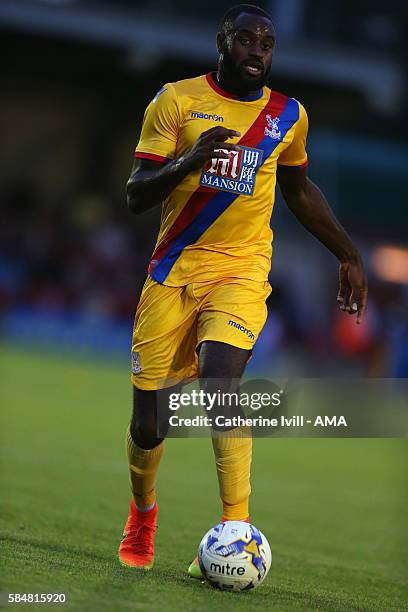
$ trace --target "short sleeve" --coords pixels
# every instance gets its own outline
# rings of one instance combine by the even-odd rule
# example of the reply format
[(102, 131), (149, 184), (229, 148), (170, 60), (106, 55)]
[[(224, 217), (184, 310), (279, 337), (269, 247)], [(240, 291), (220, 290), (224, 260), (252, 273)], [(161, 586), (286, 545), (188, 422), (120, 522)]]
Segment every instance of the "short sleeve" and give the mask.
[(287, 148), (283, 150), (278, 159), (278, 164), (289, 166), (303, 166), (307, 165), (307, 159), (306, 144), (308, 129), (308, 117), (305, 109), (298, 101), (299, 107), (299, 118), (296, 124), (294, 136), (292, 141)]
[(179, 124), (179, 110), (177, 98), (173, 84), (166, 84), (159, 91), (150, 103), (145, 111), (140, 139), (135, 151), (135, 157), (151, 159), (164, 162), (174, 158), (175, 156)]

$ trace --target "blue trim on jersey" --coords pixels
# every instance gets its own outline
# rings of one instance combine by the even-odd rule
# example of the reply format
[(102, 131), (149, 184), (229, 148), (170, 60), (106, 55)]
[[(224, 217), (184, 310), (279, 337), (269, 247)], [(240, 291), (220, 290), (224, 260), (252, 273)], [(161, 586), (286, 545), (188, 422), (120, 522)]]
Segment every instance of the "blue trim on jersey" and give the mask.
[(156, 102), (156, 101), (161, 94), (166, 90), (166, 86), (165, 85), (161, 87), (155, 95), (153, 99), (152, 98), (152, 102)]
[(255, 101), (259, 99), (263, 96), (263, 90), (262, 88), (257, 91), (244, 97), (240, 98), (233, 98), (239, 101), (249, 102), (250, 101)]
[[(155, 280), (160, 283), (164, 282), (182, 251), (186, 247), (196, 242), (201, 236), (228, 207), (238, 198), (240, 194), (219, 191), (206, 205), (198, 214), (191, 223), (176, 239), (161, 259), (155, 266), (150, 275)], [(266, 159), (270, 156), (292, 126), (298, 121), (300, 114), (299, 106), (296, 100), (289, 98), (283, 110), (279, 116), (280, 121), (279, 126), (281, 133), (281, 138), (276, 140), (266, 135), (254, 148), (263, 149), (264, 153), (263, 159), (261, 165), (265, 163)]]

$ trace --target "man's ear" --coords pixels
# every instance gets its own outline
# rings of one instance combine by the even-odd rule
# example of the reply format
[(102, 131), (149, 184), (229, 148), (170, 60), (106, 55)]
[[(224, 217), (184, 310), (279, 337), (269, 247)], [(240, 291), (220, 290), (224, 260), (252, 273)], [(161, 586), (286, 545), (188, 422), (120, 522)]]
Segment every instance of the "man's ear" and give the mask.
[(225, 34), (222, 32), (218, 32), (217, 35), (216, 39), (217, 45), (217, 50), (219, 54), (222, 54), (224, 52), (224, 48), (226, 39)]

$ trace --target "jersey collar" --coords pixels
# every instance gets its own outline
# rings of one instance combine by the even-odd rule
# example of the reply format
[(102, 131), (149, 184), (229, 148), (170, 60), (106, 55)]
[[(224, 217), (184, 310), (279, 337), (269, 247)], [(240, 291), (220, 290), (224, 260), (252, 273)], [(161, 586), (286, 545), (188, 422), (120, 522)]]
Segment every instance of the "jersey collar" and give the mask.
[(215, 73), (210, 72), (206, 76), (207, 81), (211, 88), (217, 93), (222, 96), (226, 98), (233, 99), (239, 101), (249, 102), (259, 100), (263, 95), (263, 90), (262, 88), (251, 94), (247, 96), (241, 98), (237, 96), (227, 92), (219, 87), (216, 81), (215, 77)]

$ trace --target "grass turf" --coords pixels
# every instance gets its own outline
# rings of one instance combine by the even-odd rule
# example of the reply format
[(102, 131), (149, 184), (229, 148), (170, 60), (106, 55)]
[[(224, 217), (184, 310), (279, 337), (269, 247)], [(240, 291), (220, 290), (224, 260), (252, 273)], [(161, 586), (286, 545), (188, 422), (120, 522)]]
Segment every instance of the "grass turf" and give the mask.
[(142, 574), (119, 566), (116, 553), (129, 502), (123, 438), (130, 411), (131, 392), (127, 368), (2, 347), (0, 351), (1, 389), (0, 443), (1, 551), (0, 592), (67, 592), (70, 603), (63, 607), (75, 610), (151, 610), (237, 611), (255, 607), (261, 610), (393, 611), (407, 609), (406, 572), (406, 465), (408, 446), (405, 439), (262, 439), (254, 442), (251, 514), (255, 524), (268, 536), (273, 554), (273, 567), (263, 586), (247, 594), (219, 592), (186, 576), (186, 569), (204, 532), (219, 520), (220, 508), (210, 440), (168, 440), (159, 480), (159, 527), (156, 540), (156, 563), (153, 571)]

